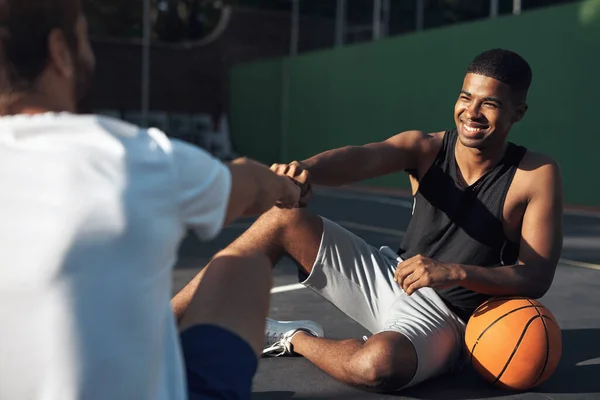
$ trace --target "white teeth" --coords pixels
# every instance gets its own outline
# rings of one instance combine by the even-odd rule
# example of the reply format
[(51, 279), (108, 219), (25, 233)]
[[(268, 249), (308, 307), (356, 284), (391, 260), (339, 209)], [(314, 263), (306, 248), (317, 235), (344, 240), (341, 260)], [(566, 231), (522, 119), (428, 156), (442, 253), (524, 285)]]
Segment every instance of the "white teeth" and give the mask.
[(478, 132), (482, 129), (479, 128), (471, 127), (467, 125), (464, 125), (465, 130), (467, 130), (469, 132), (474, 132), (472, 133)]

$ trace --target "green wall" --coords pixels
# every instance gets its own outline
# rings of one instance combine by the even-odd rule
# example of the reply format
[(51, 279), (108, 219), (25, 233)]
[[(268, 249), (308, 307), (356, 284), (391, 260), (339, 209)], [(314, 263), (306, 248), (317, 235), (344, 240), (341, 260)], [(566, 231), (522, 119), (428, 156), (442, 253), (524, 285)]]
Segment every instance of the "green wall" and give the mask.
[[(600, 144), (600, 129), (594, 118), (600, 107), (600, 0), (593, 0), (522, 13), (518, 18), (511, 16), (442, 28), (365, 44), (307, 54), (294, 58), (242, 65), (232, 70), (232, 135), (237, 151), (267, 163), (304, 158), (329, 148), (380, 140), (407, 129), (438, 131), (453, 127), (453, 108), (467, 65), (477, 53), (493, 47), (509, 48), (523, 55), (532, 66), (534, 77), (528, 101), (530, 106), (527, 117), (511, 131), (510, 139), (537, 151), (544, 152), (558, 159), (563, 171), (566, 201), (573, 204), (600, 205), (600, 186), (596, 182)], [(401, 174), (374, 180), (372, 184), (406, 187), (409, 181)]]
[(230, 127), (236, 151), (242, 154), (264, 162), (269, 163), (279, 158), (282, 146), (282, 120), (284, 101), (282, 101), (282, 60), (277, 60), (245, 65), (244, 67), (232, 69), (230, 76), (231, 98), (231, 110)]

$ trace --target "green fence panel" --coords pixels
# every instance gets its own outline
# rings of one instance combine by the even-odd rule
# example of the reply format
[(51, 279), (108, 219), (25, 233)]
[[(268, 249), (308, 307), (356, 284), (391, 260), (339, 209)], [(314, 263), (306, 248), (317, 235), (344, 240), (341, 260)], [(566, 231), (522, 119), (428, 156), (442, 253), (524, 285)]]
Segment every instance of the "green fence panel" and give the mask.
[[(243, 126), (255, 128), (256, 122), (248, 121), (252, 116), (239, 109), (271, 111), (278, 114), (265, 117), (269, 127), (278, 125), (279, 129), (267, 130), (265, 126), (250, 132), (270, 138), (280, 135), (281, 160), (302, 159), (331, 148), (381, 140), (401, 131), (413, 129), (436, 131), (453, 128), (453, 109), (468, 64), (478, 52), (497, 47), (511, 49), (521, 54), (533, 68), (533, 81), (528, 100), (529, 110), (524, 120), (515, 126), (508, 139), (550, 155), (559, 161), (563, 172), (566, 203), (600, 206), (600, 187), (596, 178), (598, 168), (597, 153), (600, 148), (600, 130), (594, 119), (600, 103), (600, 0), (591, 0), (527, 12), (519, 16), (509, 16), (450, 26), (364, 44), (306, 54), (281, 62), (278, 76), (273, 63), (251, 64), (237, 70), (232, 74), (234, 106), (235, 137), (245, 134), (237, 129)], [(268, 96), (261, 99), (261, 105), (244, 104), (246, 90), (260, 83)], [(381, 186), (408, 187), (408, 179), (403, 175), (394, 175), (367, 182)], [(275, 88), (280, 90), (278, 108), (273, 102)], [(271, 77), (262, 82), (256, 80), (257, 75)], [(256, 154), (270, 155), (276, 150), (269, 148), (269, 152), (262, 151)], [(248, 144), (244, 149), (257, 149)]]

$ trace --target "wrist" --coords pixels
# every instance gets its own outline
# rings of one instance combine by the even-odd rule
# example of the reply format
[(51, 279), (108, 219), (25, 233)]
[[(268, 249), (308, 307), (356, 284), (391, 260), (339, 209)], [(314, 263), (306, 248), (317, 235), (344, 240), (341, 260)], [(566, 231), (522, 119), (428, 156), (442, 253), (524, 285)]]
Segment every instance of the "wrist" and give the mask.
[(294, 163), (300, 167), (301, 169), (306, 171), (310, 174), (312, 174), (312, 171), (314, 167), (315, 162), (311, 159), (307, 159), (307, 160), (300, 161), (296, 161), (292, 162)]
[(277, 200), (281, 200), (283, 198), (288, 194), (289, 188), (289, 184), (292, 179), (290, 177), (283, 175), (278, 175), (278, 179), (277, 181), (278, 185), (277, 190), (278, 195), (277, 196)]
[(467, 281), (468, 277), (468, 270), (467, 266), (459, 264), (452, 264), (452, 268), (455, 280), (459, 285), (463, 284)]

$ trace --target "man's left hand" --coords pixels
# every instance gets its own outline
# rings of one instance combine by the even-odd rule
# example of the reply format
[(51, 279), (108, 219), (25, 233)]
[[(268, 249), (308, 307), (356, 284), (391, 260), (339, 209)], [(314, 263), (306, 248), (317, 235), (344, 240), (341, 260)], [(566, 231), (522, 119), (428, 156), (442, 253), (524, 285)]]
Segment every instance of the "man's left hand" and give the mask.
[(463, 279), (465, 274), (460, 265), (442, 263), (421, 255), (417, 255), (400, 263), (397, 267), (394, 279), (404, 291), (409, 296), (417, 290), (424, 287), (441, 288), (450, 287), (456, 285)]

